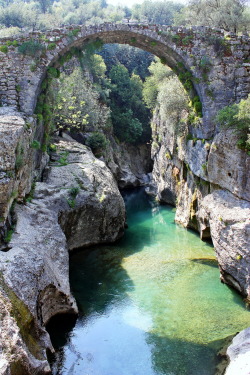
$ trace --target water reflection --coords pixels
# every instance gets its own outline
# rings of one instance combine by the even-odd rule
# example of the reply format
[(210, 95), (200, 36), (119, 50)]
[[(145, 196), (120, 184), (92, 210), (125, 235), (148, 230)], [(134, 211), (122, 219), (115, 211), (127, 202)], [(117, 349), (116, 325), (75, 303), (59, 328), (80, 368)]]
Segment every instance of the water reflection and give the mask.
[(174, 224), (174, 214), (170, 207), (160, 207), (146, 199), (142, 191), (125, 195), (128, 218), (128, 229), (124, 238), (114, 245), (93, 248), (76, 253), (71, 256), (71, 285), (80, 309), (80, 316), (75, 327), (67, 337), (67, 344), (63, 344), (56, 336), (53, 343), (58, 349), (58, 357), (54, 366), (53, 374), (94, 375), (213, 375), (217, 361), (216, 352), (220, 347), (224, 338), (246, 327), (249, 323), (249, 314), (239, 296), (220, 282), (213, 249), (210, 244), (201, 242), (197, 235)]

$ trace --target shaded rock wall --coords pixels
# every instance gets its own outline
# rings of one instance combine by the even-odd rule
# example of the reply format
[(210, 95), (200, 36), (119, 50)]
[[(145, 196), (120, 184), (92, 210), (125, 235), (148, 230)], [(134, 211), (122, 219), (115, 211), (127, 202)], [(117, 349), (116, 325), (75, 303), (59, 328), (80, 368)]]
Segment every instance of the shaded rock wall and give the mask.
[(136, 187), (147, 184), (150, 179), (150, 174), (152, 171), (153, 165), (151, 157), (151, 149), (150, 144), (134, 145), (126, 144), (122, 143), (118, 144), (114, 139), (111, 139), (110, 149), (108, 151), (107, 155), (105, 155), (105, 160), (107, 165), (111, 171), (115, 178), (118, 184), (119, 188), (131, 188)]

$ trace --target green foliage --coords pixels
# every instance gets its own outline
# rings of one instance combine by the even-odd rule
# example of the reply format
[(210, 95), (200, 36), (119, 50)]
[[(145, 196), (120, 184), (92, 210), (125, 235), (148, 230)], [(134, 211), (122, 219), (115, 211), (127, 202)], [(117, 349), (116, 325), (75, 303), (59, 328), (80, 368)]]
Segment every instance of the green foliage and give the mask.
[(178, 133), (182, 133), (183, 129), (182, 128), (181, 118), (183, 111), (188, 111), (188, 97), (182, 85), (176, 76), (174, 76), (165, 79), (161, 84), (159, 93), (157, 99), (159, 106), (159, 112), (162, 119), (175, 129)]
[(71, 32), (71, 33), (74, 37), (78, 35), (81, 30), (80, 28), (76, 28), (78, 29), (73, 29)]
[(144, 83), (142, 92), (143, 94), (143, 99), (145, 103), (148, 108), (152, 109), (155, 107), (158, 93), (160, 88), (160, 86), (164, 79), (173, 75), (173, 71), (169, 68), (164, 66), (158, 58), (155, 58), (155, 61), (151, 63), (150, 67), (149, 65), (149, 70), (151, 74), (149, 77), (147, 77)]
[(216, 118), (217, 121), (222, 127), (227, 128), (236, 126), (236, 117), (239, 111), (238, 106), (237, 104), (232, 104), (234, 105), (224, 107), (224, 108), (219, 111)]
[(39, 141), (35, 140), (31, 143), (31, 148), (38, 150), (41, 148), (41, 145)]
[(8, 243), (11, 241), (13, 233), (14, 233), (14, 229), (12, 228), (13, 229), (9, 229), (6, 234), (4, 238), (4, 240), (7, 244)]
[(107, 144), (107, 140), (104, 134), (99, 132), (94, 132), (88, 137), (86, 141), (86, 145), (90, 147), (93, 151), (94, 153), (98, 151), (103, 150), (106, 148)]
[(7, 41), (6, 44), (8, 46), (12, 46), (17, 47), (19, 44), (17, 40), (13, 40), (15, 41)]
[(60, 70), (54, 67), (49, 67), (47, 70), (48, 76), (54, 78), (59, 78), (60, 76)]
[(56, 48), (56, 43), (51, 43), (49, 44), (48, 44), (47, 48), (48, 50), (52, 50)]
[(19, 84), (15, 86), (16, 91), (19, 93), (21, 90), (21, 86)]
[(202, 117), (202, 104), (198, 96), (195, 96), (191, 101), (193, 107), (196, 113), (199, 117)]
[(81, 189), (77, 186), (78, 187), (74, 187), (70, 188), (69, 193), (72, 198), (76, 198), (76, 197), (78, 194), (80, 190)]
[(115, 134), (120, 141), (131, 143), (135, 143), (149, 140), (150, 135), (149, 118), (149, 112), (142, 102), (142, 94), (143, 84), (139, 76), (134, 74), (130, 77), (129, 73), (125, 66), (120, 64), (112, 67), (109, 76), (112, 86), (111, 85), (110, 100), (111, 116)]
[(29, 40), (21, 44), (18, 48), (19, 53), (20, 53), (34, 57), (38, 55), (44, 51), (45, 50), (45, 46), (37, 41), (33, 40)]
[(71, 209), (75, 208), (76, 203), (75, 199), (67, 199), (67, 202), (70, 208), (73, 208)]
[(30, 70), (31, 72), (35, 72), (37, 68), (37, 64), (35, 63), (30, 65)]
[(69, 152), (65, 151), (66, 152), (62, 152), (60, 155), (60, 157), (58, 161), (60, 167), (61, 166), (66, 166), (68, 163), (67, 159), (69, 154)]
[(149, 74), (148, 68), (150, 64), (153, 60), (153, 55), (143, 50), (134, 47), (129, 45), (113, 44), (107, 44), (97, 53), (102, 56), (105, 62), (107, 70), (107, 74), (109, 75), (111, 68), (115, 65), (121, 64), (125, 66), (128, 70), (130, 77), (134, 73), (140, 76), (143, 81)]
[(184, 37), (181, 42), (182, 42), (183, 46), (184, 44), (185, 46), (190, 44), (193, 39), (193, 35), (188, 35)]
[(249, 15), (245, 11), (247, 3), (243, 0), (208, 0), (190, 0), (187, 7), (180, 12), (175, 14), (175, 23), (178, 25), (190, 26), (191, 25), (206, 25), (223, 29), (235, 32), (246, 29), (249, 22)]
[(3, 45), (1, 46), (0, 47), (0, 52), (4, 53), (8, 53), (8, 49), (7, 45)]
[[(89, 81), (84, 76), (80, 68), (76, 68), (71, 75), (62, 74), (60, 81), (55, 81), (50, 87), (50, 95), (49, 93), (50, 106), (53, 110), (52, 119), (57, 130), (64, 131), (83, 131), (87, 126), (95, 128), (105, 126), (109, 119), (110, 114), (109, 110), (104, 103), (101, 107), (98, 101), (99, 97), (99, 93), (93, 90)], [(101, 77), (105, 68), (105, 63), (103, 68), (102, 65), (103, 61), (100, 56), (96, 56), (101, 65), (96, 64), (95, 77)], [(95, 69), (95, 62), (93, 57), (93, 64), (92, 68)]]
[(240, 149), (245, 150), (250, 155), (250, 94), (247, 99), (241, 99), (240, 103), (225, 107), (218, 112), (216, 119), (220, 126), (226, 128), (230, 128), (234, 129), (237, 134), (238, 134), (239, 138), (237, 145)]
[(144, 1), (140, 4), (135, 4), (132, 8), (132, 12), (133, 18), (135, 18), (142, 21), (147, 20), (150, 24), (171, 25), (173, 24), (174, 17), (175, 13), (179, 12), (183, 6), (179, 3), (175, 3), (171, 1), (158, 1), (150, 2), (152, 1)]
[(179, 43), (180, 45), (181, 40), (181, 36), (178, 34), (174, 34), (176, 35), (172, 35), (172, 41), (178, 45)]

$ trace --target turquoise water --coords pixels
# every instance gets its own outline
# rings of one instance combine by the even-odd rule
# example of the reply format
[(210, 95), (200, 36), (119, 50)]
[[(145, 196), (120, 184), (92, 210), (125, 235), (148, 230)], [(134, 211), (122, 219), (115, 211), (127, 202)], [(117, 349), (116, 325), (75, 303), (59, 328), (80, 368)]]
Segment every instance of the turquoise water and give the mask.
[(186, 230), (174, 223), (174, 213), (171, 207), (159, 206), (147, 198), (143, 190), (127, 193), (124, 197), (127, 208), (128, 228), (123, 239), (114, 245), (85, 249), (72, 255), (70, 265), (70, 277), (72, 289), (80, 309), (80, 315), (74, 327), (64, 320), (58, 322), (51, 334), (57, 352), (53, 370), (53, 374), (92, 375), (210, 375), (214, 374), (217, 363), (216, 353), (223, 344), (223, 339), (250, 325), (250, 315), (240, 296), (226, 286), (220, 283), (218, 269), (213, 248), (209, 243), (202, 242), (194, 232)]

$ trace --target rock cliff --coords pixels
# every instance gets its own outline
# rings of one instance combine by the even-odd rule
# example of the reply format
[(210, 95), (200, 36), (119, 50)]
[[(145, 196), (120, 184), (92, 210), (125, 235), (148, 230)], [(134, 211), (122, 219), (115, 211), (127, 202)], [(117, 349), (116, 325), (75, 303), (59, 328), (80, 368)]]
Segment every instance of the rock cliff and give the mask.
[[(111, 242), (122, 236), (125, 220), (125, 214), (124, 203), (113, 176), (103, 162), (96, 159), (88, 148), (73, 141), (60, 140), (56, 142), (55, 146), (57, 150), (53, 155), (52, 162), (45, 170), (42, 182), (37, 182), (29, 196), (26, 195), (25, 204), (17, 204), (13, 210), (12, 223), (16, 223), (12, 230), (13, 234), (5, 251), (0, 252), (1, 314), (1, 347), (0, 368), (1, 374), (43, 374), (50, 373), (46, 352), (53, 351), (48, 333), (45, 328), (51, 317), (60, 313), (77, 314), (77, 307), (75, 301), (71, 294), (68, 276), (68, 249), (105, 242)], [(16, 121), (24, 126), (25, 122), (19, 117)], [(10, 119), (3, 127), (13, 126)], [(16, 160), (13, 155), (13, 164)]]
[(250, 262), (248, 254), (250, 247), (250, 157), (245, 151), (240, 150), (237, 146), (237, 135), (230, 130), (220, 132), (210, 139), (198, 139), (191, 135), (181, 136), (176, 134), (171, 124), (161, 120), (159, 113), (156, 113), (153, 120), (153, 132), (152, 156), (154, 161), (153, 176), (153, 183), (151, 187), (160, 201), (176, 205), (176, 222), (199, 231), (201, 238), (211, 238), (214, 244), (221, 272), (221, 277), (223, 281), (234, 287), (249, 299), (250, 295), (250, 282), (249, 278)]

